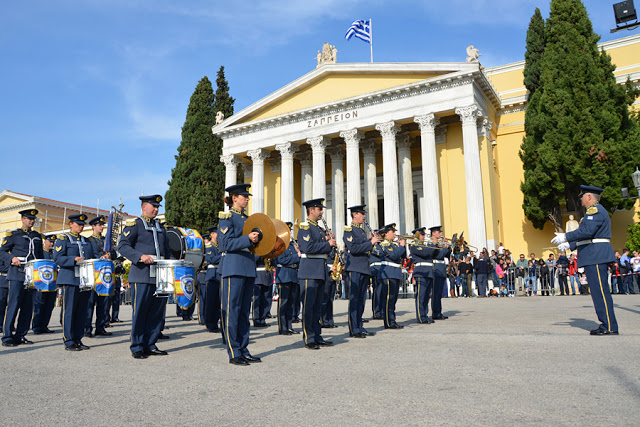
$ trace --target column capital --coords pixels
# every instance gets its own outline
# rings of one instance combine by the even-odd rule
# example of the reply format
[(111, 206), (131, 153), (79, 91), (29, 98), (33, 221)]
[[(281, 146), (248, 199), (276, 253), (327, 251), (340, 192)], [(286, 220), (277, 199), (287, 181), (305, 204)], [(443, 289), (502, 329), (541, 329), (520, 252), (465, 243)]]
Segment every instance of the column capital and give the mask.
[(396, 145), (398, 149), (410, 149), (412, 141), (411, 140), (411, 135), (407, 132), (403, 132), (399, 134), (398, 134), (396, 138)]
[(260, 165), (264, 165), (264, 160), (269, 157), (269, 152), (266, 151), (262, 149), (254, 149), (256, 150), (251, 150), (247, 152), (247, 155), (250, 156), (254, 164)]
[(344, 154), (345, 154), (343, 149), (339, 147), (334, 147), (330, 148), (326, 151), (329, 155), (331, 159), (332, 162), (340, 162), (344, 160)]
[(356, 129), (349, 129), (351, 130), (341, 131), (340, 135), (345, 141), (347, 148), (355, 147), (357, 148), (361, 139), (363, 139), (364, 135)]
[(226, 156), (222, 155), (220, 157), (220, 161), (224, 163), (227, 168), (233, 167), (237, 167), (237, 164), (240, 163), (240, 159), (235, 155), (231, 154)]
[(376, 155), (377, 147), (374, 141), (369, 139), (368, 139), (363, 142), (362, 147), (363, 155)]
[(383, 139), (392, 138), (400, 131), (400, 127), (397, 126), (394, 121), (388, 121), (390, 122), (380, 123), (375, 125), (375, 129), (381, 133)]
[(286, 142), (288, 143), (279, 144), (274, 147), (280, 152), (282, 159), (292, 160), (293, 158), (294, 153), (298, 151), (298, 147), (292, 143), (290, 142)]
[(471, 105), (464, 107), (459, 107), (455, 109), (455, 113), (460, 116), (463, 125), (470, 124), (476, 124), (476, 120), (480, 113), (477, 105)]
[(305, 153), (301, 153), (297, 154), (297, 158), (300, 162), (302, 166), (305, 166), (310, 167), (312, 164), (312, 156), (310, 152), (303, 152)]
[(253, 174), (253, 167), (251, 164), (247, 163), (242, 163), (242, 167), (243, 173), (245, 178), (251, 178)]
[(323, 136), (319, 136), (315, 137), (307, 138), (306, 143), (312, 147), (312, 152), (318, 154), (324, 154), (326, 148), (330, 142), (328, 139)]
[(434, 132), (436, 127), (440, 122), (439, 118), (438, 118), (432, 113), (414, 117), (414, 122), (419, 124), (420, 129), (423, 133), (425, 131)]

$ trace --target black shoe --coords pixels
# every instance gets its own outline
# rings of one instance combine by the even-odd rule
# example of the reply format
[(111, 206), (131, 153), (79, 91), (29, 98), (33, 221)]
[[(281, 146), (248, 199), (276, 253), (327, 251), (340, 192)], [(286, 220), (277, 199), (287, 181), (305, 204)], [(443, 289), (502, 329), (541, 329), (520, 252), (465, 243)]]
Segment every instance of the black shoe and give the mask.
[(350, 334), (351, 337), (358, 338), (366, 338), (366, 334), (362, 333), (357, 333), (355, 334)]
[(249, 354), (250, 355), (242, 356), (246, 361), (247, 361), (251, 363), (260, 363), (261, 361), (262, 360), (258, 357), (253, 356)]
[(314, 343), (307, 343), (309, 344), (305, 344), (305, 348), (312, 350), (318, 350), (320, 348), (318, 344)]
[(15, 347), (20, 345), (20, 343), (18, 342), (10, 341), (8, 342), (4, 342), (3, 341), (2, 346), (9, 347)]
[(433, 316), (432, 320), (443, 320), (448, 319), (448, 316), (440, 315), (438, 316)]
[(257, 328), (265, 328), (270, 326), (267, 323), (257, 322), (254, 321), (253, 326)]
[(83, 350), (76, 344), (74, 344), (70, 346), (65, 346), (65, 350), (68, 351), (79, 351)]
[(617, 335), (620, 333), (617, 331), (610, 331), (603, 329), (600, 328), (595, 330), (590, 331), (590, 335)]
[(28, 338), (22, 337), (20, 340), (20, 344), (34, 344), (34, 342), (27, 339)]
[(183, 317), (183, 319), (181, 320), (186, 321), (190, 321), (195, 320), (191, 317)]
[(46, 329), (43, 332), (43, 333), (48, 334), (54, 333), (57, 332), (48, 328), (44, 328)]
[(292, 321), (292, 323), (300, 323), (300, 319), (296, 318), (295, 317)]
[(292, 334), (300, 334), (300, 331), (299, 331), (292, 329), (287, 330)]
[(161, 356), (168, 355), (168, 352), (157, 349), (153, 349), (151, 350), (144, 350), (143, 353), (144, 355), (149, 356)]
[(241, 357), (235, 357), (229, 360), (229, 363), (236, 365), (243, 366), (248, 366), (249, 364), (249, 362), (244, 358), (240, 356)]
[(373, 315), (372, 320), (383, 320), (383, 318), (379, 316), (374, 316)]
[(96, 331), (94, 335), (97, 336), (112, 336), (113, 334), (113, 333), (105, 331)]
[(110, 328), (111, 326), (111, 324), (109, 323), (105, 323), (104, 326), (104, 328)]
[(219, 328), (216, 328), (212, 329), (207, 329), (208, 332), (213, 333), (219, 333), (220, 331), (220, 329)]
[(388, 326), (390, 327), (385, 327), (385, 329), (402, 329), (405, 327), (397, 324), (393, 324), (393, 325)]
[(90, 338), (94, 337), (94, 334), (90, 332), (85, 332), (84, 337), (92, 337)]
[(279, 335), (293, 335), (293, 332), (290, 330), (286, 330), (288, 331), (279, 331)]
[(363, 334), (367, 336), (374, 336), (377, 334), (374, 332), (364, 331)]
[(46, 333), (44, 330), (34, 330), (32, 331), (34, 335), (38, 335)]
[(81, 343), (74, 344), (81, 350), (89, 350), (90, 348), (91, 347), (87, 346), (80, 342)]
[(161, 332), (158, 337), (158, 339), (170, 339), (170, 336), (166, 335)]
[(266, 318), (272, 318), (273, 316), (269, 313), (267, 313)]
[(368, 323), (370, 321), (367, 319), (362, 319), (363, 324), (364, 323)]
[(323, 340), (317, 342), (317, 345), (322, 346), (332, 346), (335, 344), (331, 341)]
[(144, 354), (144, 352), (142, 351), (138, 351), (136, 352), (132, 352), (132, 357), (136, 359), (144, 359), (148, 358), (148, 355)]
[(124, 322), (118, 319), (113, 320), (112, 318), (111, 323), (122, 323)]

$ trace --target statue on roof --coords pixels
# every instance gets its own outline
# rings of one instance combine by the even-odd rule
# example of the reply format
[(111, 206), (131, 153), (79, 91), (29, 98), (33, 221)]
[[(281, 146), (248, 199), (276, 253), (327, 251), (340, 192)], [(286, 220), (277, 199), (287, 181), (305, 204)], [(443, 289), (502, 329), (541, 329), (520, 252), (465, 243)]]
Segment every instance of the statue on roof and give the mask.
[(222, 111), (218, 111), (216, 114), (215, 121), (216, 119), (216, 126), (224, 121), (224, 114)]
[(478, 59), (481, 54), (479, 54), (479, 50), (473, 47), (475, 46), (471, 45), (469, 46), (468, 46), (466, 50), (467, 54), (466, 62), (470, 63), (473, 62), (478, 62)]
[(316, 68), (322, 65), (327, 64), (333, 64), (337, 63), (337, 53), (338, 51), (335, 46), (331, 45), (327, 42), (325, 42), (322, 47), (322, 51), (318, 51), (316, 56), (317, 64)]

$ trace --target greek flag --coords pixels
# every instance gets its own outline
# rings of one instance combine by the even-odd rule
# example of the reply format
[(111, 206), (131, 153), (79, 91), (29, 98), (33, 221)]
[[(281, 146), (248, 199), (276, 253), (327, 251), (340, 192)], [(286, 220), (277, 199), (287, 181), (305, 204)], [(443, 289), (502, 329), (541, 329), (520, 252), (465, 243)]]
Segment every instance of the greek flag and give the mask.
[(355, 20), (351, 25), (345, 35), (346, 40), (350, 40), (352, 36), (354, 36), (368, 43), (371, 43), (371, 29), (370, 20)]

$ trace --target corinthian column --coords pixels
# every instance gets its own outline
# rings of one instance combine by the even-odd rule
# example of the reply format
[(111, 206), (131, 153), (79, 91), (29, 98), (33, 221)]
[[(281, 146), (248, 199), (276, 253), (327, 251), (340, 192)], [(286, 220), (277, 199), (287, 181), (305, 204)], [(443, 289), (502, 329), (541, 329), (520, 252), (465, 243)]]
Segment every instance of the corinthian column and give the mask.
[(467, 201), (467, 211), (469, 230), (469, 242), (480, 249), (486, 246), (486, 229), (482, 182), (477, 127), (476, 121), (478, 116), (478, 109), (476, 105), (472, 105), (467, 107), (457, 108), (454, 112), (460, 116), (462, 121), (463, 143), (465, 170), (466, 191)]
[(400, 195), (401, 199), (400, 203), (401, 217), (400, 226), (401, 234), (409, 234), (415, 227), (414, 214), (413, 191), (411, 153), (411, 143), (409, 134), (403, 134), (398, 141), (398, 159), (400, 172)]
[(274, 146), (281, 153), (281, 220), (293, 222), (294, 220), (294, 193), (293, 162), (293, 157), (297, 147), (290, 142)]
[(359, 143), (363, 136), (357, 129), (351, 129), (351, 130), (340, 132), (340, 136), (345, 140), (346, 148), (347, 178), (347, 207), (349, 207), (361, 204), (360, 177), (359, 147)]
[(368, 215), (368, 221), (373, 229), (379, 229), (378, 218), (378, 208), (377, 185), (376, 156), (376, 149), (374, 141), (366, 141), (363, 145), (363, 158), (365, 173), (365, 202), (367, 205)]
[[(237, 167), (240, 161), (237, 156), (232, 154), (225, 156), (220, 156), (220, 161), (225, 164), (225, 188), (237, 184)], [(229, 206), (225, 204), (224, 205), (225, 212), (229, 210)]]
[(384, 123), (378, 124), (374, 127), (381, 133), (382, 137), (383, 171), (384, 195), (384, 220), (385, 224), (395, 223), (400, 224), (399, 205), (396, 143), (395, 134), (399, 131), (399, 127), (395, 125), (394, 121)]
[(438, 183), (438, 176), (436, 152), (436, 147), (435, 128), (439, 123), (439, 119), (432, 114), (414, 117), (414, 122), (418, 123), (421, 131), (421, 154), (422, 166), (423, 188), (423, 197), (424, 203), (421, 210), (421, 226), (429, 227), (441, 225), (440, 208), (440, 197)]
[[(302, 183), (301, 188), (302, 192), (301, 197), (302, 202), (312, 199), (313, 184), (312, 171), (312, 162), (310, 153), (308, 152), (300, 154), (297, 156), (301, 164), (301, 181)], [(303, 205), (301, 208), (301, 214), (302, 220), (306, 220), (306, 211)]]
[(333, 225), (333, 229), (335, 233), (337, 242), (341, 247), (343, 244), (343, 228), (345, 224), (344, 193), (344, 152), (340, 149), (334, 149), (329, 152), (331, 160), (332, 176), (332, 197), (334, 217)]
[(311, 145), (312, 149), (313, 163), (313, 198), (321, 198), (326, 199), (326, 181), (325, 172), (326, 162), (325, 149), (330, 142), (322, 136), (307, 138), (307, 144)]
[(268, 157), (269, 153), (267, 151), (260, 149), (257, 149), (246, 152), (251, 157), (253, 165), (252, 177), (253, 181), (251, 189), (251, 193), (253, 194), (252, 207), (252, 213), (264, 213), (264, 160)]

